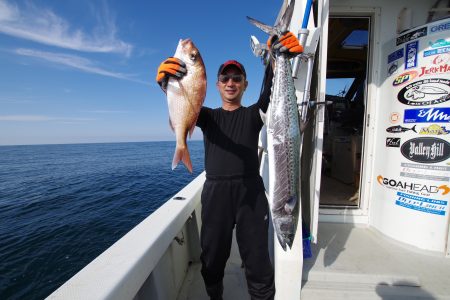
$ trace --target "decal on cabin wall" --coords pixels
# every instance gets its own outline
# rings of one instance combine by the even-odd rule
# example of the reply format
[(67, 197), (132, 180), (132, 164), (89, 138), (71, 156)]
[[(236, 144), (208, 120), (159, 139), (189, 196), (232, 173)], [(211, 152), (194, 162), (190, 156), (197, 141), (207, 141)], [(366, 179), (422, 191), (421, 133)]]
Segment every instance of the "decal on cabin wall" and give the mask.
[(390, 63), (403, 57), (404, 55), (404, 49), (402, 48), (388, 55), (388, 63)]
[(396, 77), (393, 82), (393, 86), (398, 86), (403, 84), (413, 79), (418, 76), (418, 72), (414, 70), (410, 70), (410, 71), (405, 72)]
[(407, 141), (401, 146), (400, 150), (402, 155), (409, 160), (420, 163), (436, 163), (441, 162), (447, 160), (450, 156), (450, 143), (442, 139), (429, 137), (420, 137), (418, 138), (414, 138)]
[(420, 135), (445, 135), (450, 133), (450, 131), (446, 126), (442, 126), (437, 124), (433, 124), (426, 127), (422, 127), (419, 132)]
[(429, 213), (438, 215), (445, 216), (447, 204), (447, 201), (443, 200), (438, 200), (421, 197), (400, 192), (397, 192), (397, 198), (395, 204), (406, 208), (415, 210), (420, 211), (425, 213)]
[(405, 109), (404, 114), (404, 123), (450, 123), (450, 108), (447, 107), (443, 108), (434, 108), (412, 109)]
[(399, 126), (401, 125), (396, 125), (398, 126), (393, 126), (386, 128), (386, 132), (393, 133), (401, 133), (409, 131), (413, 131), (417, 133), (416, 129), (416, 125), (410, 128)]
[(447, 21), (439, 24), (429, 26), (429, 31), (430, 35), (442, 32), (443, 31), (450, 30), (450, 22)]
[(448, 47), (444, 47), (436, 49), (428, 50), (424, 51), (424, 52), (423, 56), (426, 57), (436, 55), (442, 54), (450, 52), (450, 46), (446, 46)]
[(414, 173), (404, 172), (400, 172), (400, 176), (403, 177), (404, 177), (427, 180), (440, 181), (448, 182), (450, 179), (450, 177), (446, 176), (437, 176), (426, 174)]
[(397, 96), (398, 100), (405, 105), (418, 106), (434, 105), (446, 102), (450, 100), (450, 80), (439, 78), (434, 78), (430, 79), (426, 79), (418, 81), (411, 83), (400, 90)]
[(400, 146), (400, 142), (401, 142), (400, 138), (387, 137), (386, 140), (386, 147), (394, 147), (399, 148)]
[(383, 177), (382, 175), (377, 176), (377, 182), (382, 186), (394, 190), (398, 192), (406, 192), (417, 196), (446, 195), (450, 192), (450, 188), (446, 184), (438, 185), (440, 186), (427, 183), (421, 183), (413, 181), (396, 179)]
[(444, 39), (439, 39), (434, 42), (430, 41), (429, 42), (429, 46), (434, 49), (435, 48), (439, 48), (443, 47), (450, 46), (450, 42)]
[(414, 68), (417, 66), (418, 58), (418, 54), (419, 42), (417, 41), (413, 41), (415, 42), (408, 43), (406, 46), (406, 48), (405, 53), (406, 51), (405, 60), (405, 70), (407, 69)]
[(387, 72), (389, 76), (396, 73), (398, 69), (398, 63), (399, 62), (395, 61), (393, 62), (389, 64), (388, 63), (388, 68)]
[(392, 112), (390, 115), (390, 122), (393, 124), (397, 123), (401, 119), (400, 114), (401, 113), (396, 112)]
[(423, 164), (405, 163), (401, 163), (401, 167), (408, 168), (425, 170), (436, 171), (446, 172), (450, 172), (450, 167), (438, 165), (429, 165)]
[(423, 27), (416, 30), (409, 32), (408, 33), (403, 35), (396, 38), (396, 44), (397, 46), (409, 41), (411, 41), (423, 36), (426, 36), (427, 34), (427, 27)]

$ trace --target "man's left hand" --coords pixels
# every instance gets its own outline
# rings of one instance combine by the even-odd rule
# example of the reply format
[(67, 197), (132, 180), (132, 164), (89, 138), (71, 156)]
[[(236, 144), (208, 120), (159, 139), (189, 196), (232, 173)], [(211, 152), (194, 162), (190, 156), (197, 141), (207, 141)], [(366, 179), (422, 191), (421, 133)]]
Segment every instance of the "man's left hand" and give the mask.
[(286, 53), (291, 57), (295, 57), (303, 52), (303, 48), (300, 44), (296, 36), (291, 32), (287, 31), (279, 37), (275, 35), (270, 37), (267, 42), (268, 47), (273, 51), (278, 51), (281, 53)]

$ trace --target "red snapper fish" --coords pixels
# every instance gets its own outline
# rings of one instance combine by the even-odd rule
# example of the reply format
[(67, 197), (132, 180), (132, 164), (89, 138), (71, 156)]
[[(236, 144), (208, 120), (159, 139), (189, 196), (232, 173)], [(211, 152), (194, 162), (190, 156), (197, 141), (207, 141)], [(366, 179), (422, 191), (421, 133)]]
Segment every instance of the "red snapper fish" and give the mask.
[(196, 125), (197, 119), (206, 96), (206, 89), (207, 85), (206, 78), (206, 70), (202, 58), (198, 49), (190, 39), (180, 39), (174, 57), (182, 60), (186, 65), (187, 73), (182, 79), (170, 78), (167, 87), (167, 97), (169, 113), (169, 119), (170, 125), (176, 136), (176, 147), (172, 163), (172, 169), (176, 169), (175, 168), (181, 160), (188, 170), (192, 173), (192, 164), (188, 148), (186, 141), (188, 133), (190, 138)]

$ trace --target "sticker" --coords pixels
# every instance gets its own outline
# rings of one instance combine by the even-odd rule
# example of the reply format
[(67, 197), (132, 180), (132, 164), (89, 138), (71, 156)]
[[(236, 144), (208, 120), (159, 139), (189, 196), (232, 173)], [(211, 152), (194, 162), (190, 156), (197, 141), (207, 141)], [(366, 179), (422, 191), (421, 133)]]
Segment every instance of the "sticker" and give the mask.
[(416, 126), (415, 124), (412, 128), (401, 127), (403, 126), (398, 125), (396, 126), (392, 126), (387, 128), (386, 131), (390, 133), (400, 133), (412, 130), (413, 131), (417, 133), (416, 128), (415, 130)]
[[(439, 54), (433, 59), (432, 63), (436, 65), (441, 65), (445, 64), (449, 61), (450, 55), (443, 55)], [(447, 70), (450, 68), (446, 67)]]
[(421, 67), (419, 77), (429, 75), (434, 75), (444, 73), (446, 73), (450, 71), (450, 65), (446, 64), (440, 64), (437, 66), (425, 67)]
[(395, 124), (396, 123), (400, 120), (400, 114), (398, 112), (394, 112), (390, 114), (390, 122)]
[(411, 83), (400, 90), (397, 97), (400, 102), (406, 105), (417, 106), (434, 105), (446, 102), (450, 100), (450, 80), (437, 78), (430, 79), (426, 79), (418, 81)]
[(402, 168), (403, 167), (419, 169), (431, 170), (434, 171), (442, 171), (446, 172), (450, 171), (450, 167), (445, 166), (427, 165), (420, 164), (406, 163), (401, 163)]
[(446, 107), (447, 108), (435, 108), (413, 109), (405, 109), (404, 118), (404, 123), (450, 123), (450, 108)]
[(404, 49), (402, 48), (388, 55), (388, 64), (403, 57), (404, 55)]
[(442, 54), (450, 52), (450, 48), (448, 45), (447, 47), (437, 48), (439, 49), (428, 50), (424, 51), (424, 52), (423, 56), (426, 57), (434, 55)]
[(387, 72), (389, 76), (390, 76), (395, 73), (397, 72), (398, 68), (398, 63), (399, 62), (395, 61), (393, 62), (388, 65), (388, 69)]
[(445, 216), (447, 204), (447, 201), (442, 200), (438, 200), (421, 197), (415, 196), (400, 192), (397, 192), (398, 199), (397, 197), (395, 204), (403, 207), (427, 213)]
[(450, 29), (450, 22), (444, 22), (439, 24), (430, 26), (429, 29), (430, 34), (434, 34), (440, 32), (445, 31)]
[(415, 30), (403, 35), (396, 38), (396, 44), (397, 46), (406, 42), (414, 40), (420, 37), (428, 35), (427, 34), (427, 27), (423, 27), (416, 30)]
[(386, 147), (395, 147), (399, 148), (400, 146), (400, 138), (396, 138), (388, 137), (386, 139)]
[(450, 156), (450, 143), (442, 139), (429, 137), (420, 137), (418, 138), (414, 138), (407, 141), (401, 146), (400, 150), (402, 155), (409, 160), (420, 163), (436, 163), (441, 162), (447, 160)]
[(426, 127), (422, 127), (419, 132), (419, 134), (424, 135), (445, 135), (450, 133), (450, 129), (449, 131), (445, 126), (434, 124), (431, 125)]
[(404, 172), (400, 172), (400, 176), (403, 177), (411, 178), (428, 180), (437, 181), (442, 181), (446, 182), (450, 181), (450, 177), (442, 176), (436, 176), (423, 174), (409, 173)]
[(444, 195), (448, 194), (450, 192), (450, 188), (445, 184), (437, 186), (438, 185), (431, 185), (427, 183), (425, 184), (416, 182), (383, 177), (380, 174), (377, 178), (378, 183), (383, 186), (387, 188), (402, 192), (406, 192), (421, 196), (429, 196), (433, 194)]
[(395, 78), (393, 82), (393, 86), (397, 86), (405, 83), (417, 77), (418, 73), (418, 72), (414, 70), (411, 70), (401, 74)]
[(408, 69), (413, 68), (417, 66), (418, 43), (418, 41), (413, 41), (415, 42), (408, 43), (406, 46), (406, 51), (405, 49), (406, 54), (405, 59), (405, 69)]
[[(404, 176), (408, 177), (409, 175), (414, 176), (412, 175), (427, 176), (439, 178), (438, 182), (439, 181), (442, 181), (439, 179), (448, 178), (449, 178), (450, 181), (450, 177), (448, 177), (448, 171), (443, 174), (439, 171), (423, 169), (413, 168), (403, 167), (400, 169), (401, 173), (410, 174)], [(445, 180), (441, 180), (443, 181), (445, 181)]]
[(432, 48), (438, 48), (443, 47), (450, 46), (450, 42), (445, 40), (446, 39), (439, 39), (434, 42), (429, 41), (429, 46)]

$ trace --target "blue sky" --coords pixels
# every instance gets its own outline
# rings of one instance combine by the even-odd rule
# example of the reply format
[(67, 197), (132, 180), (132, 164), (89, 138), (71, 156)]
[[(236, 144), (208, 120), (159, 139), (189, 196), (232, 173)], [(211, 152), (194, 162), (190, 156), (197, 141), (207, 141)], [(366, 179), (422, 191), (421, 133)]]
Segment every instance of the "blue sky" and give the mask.
[[(174, 135), (169, 128), (166, 98), (154, 80), (159, 63), (167, 57), (173, 55), (180, 38), (192, 38), (201, 52), (207, 69), (208, 88), (205, 106), (220, 107), (220, 98), (215, 86), (217, 68), (226, 59), (237, 59), (245, 65), (248, 74), (249, 86), (244, 97), (244, 105), (249, 105), (258, 99), (263, 73), (263, 67), (259, 59), (253, 56), (248, 42), (252, 34), (265, 41), (268, 37), (245, 20), (247, 15), (269, 24), (274, 23), (283, 1), (243, 1), (239, 0), (217, 1), (131, 1), (107, 0), (22, 1), (0, 0), (0, 145), (99, 142), (112, 142), (174, 140)], [(201, 132), (197, 127), (193, 139), (201, 139)]]

